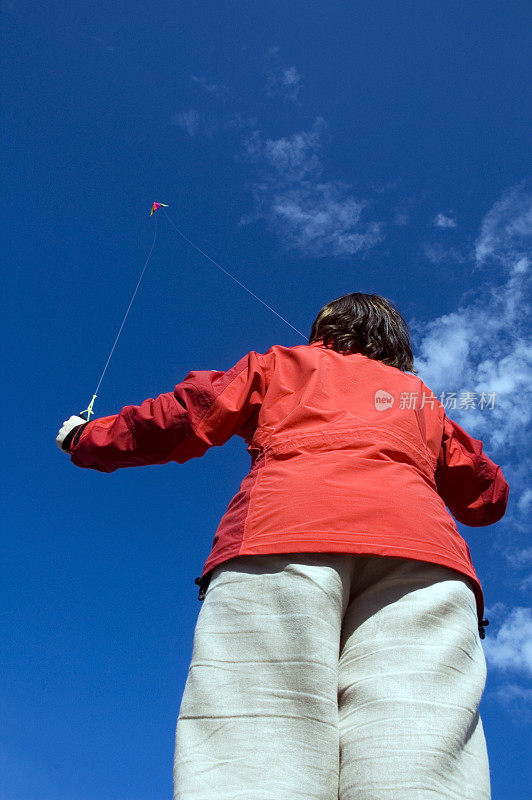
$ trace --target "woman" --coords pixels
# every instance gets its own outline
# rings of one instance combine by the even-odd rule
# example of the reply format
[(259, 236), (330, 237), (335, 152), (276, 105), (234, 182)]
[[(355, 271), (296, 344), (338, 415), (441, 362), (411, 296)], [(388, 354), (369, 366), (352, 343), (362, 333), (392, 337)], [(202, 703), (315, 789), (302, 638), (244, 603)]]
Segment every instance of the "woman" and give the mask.
[(486, 679), (486, 665), (480, 639), (484, 637), (484, 596), (467, 547), (446, 507), (458, 521), (471, 526), (491, 525), (504, 515), (509, 490), (500, 468), (483, 453), (481, 444), (448, 418), (441, 404), (416, 375), (407, 325), (392, 303), (377, 295), (351, 293), (324, 306), (314, 321), (308, 346), (274, 346), (263, 355), (252, 351), (227, 372), (192, 372), (170, 392), (89, 424), (76, 417), (65, 423), (56, 440), (78, 466), (110, 472), (120, 467), (186, 461), (238, 434), (247, 442), (252, 465), (221, 521), (199, 582), (202, 605), (195, 630), (192, 658), (177, 722), (174, 773), (174, 800), (295, 800), (427, 800), (434, 797), (485, 800), (490, 797), (489, 765), (479, 706)]

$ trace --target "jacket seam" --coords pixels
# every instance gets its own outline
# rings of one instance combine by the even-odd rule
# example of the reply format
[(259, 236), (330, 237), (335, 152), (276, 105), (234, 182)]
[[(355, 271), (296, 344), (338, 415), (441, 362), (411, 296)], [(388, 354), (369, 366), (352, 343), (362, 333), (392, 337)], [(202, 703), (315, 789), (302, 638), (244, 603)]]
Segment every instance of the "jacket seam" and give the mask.
[(259, 455), (253, 468), (257, 470), (257, 475), (249, 494), (249, 502), (242, 528), (242, 536), (239, 548), (239, 553), (246, 541), (246, 536), (250, 522), (249, 522), (252, 515), (253, 499), (254, 496), (258, 490), (259, 483), (263, 474), (264, 467), (266, 467), (268, 462), (268, 456), (264, 448), (261, 448), (263, 461), (257, 467), (257, 461), (261, 460)]
[[(221, 389), (212, 399), (201, 415), (196, 424), (189, 418), (193, 433), (196, 433), (214, 404), (241, 374), (245, 370), (248, 365), (244, 363), (239, 371), (231, 379), (228, 384)], [(192, 381), (188, 382), (200, 393), (199, 387)], [(200, 392), (207, 397), (210, 397), (205, 392)]]
[(273, 434), (266, 434), (267, 438), (263, 450), (282, 453), (295, 443), (327, 442), (332, 443), (343, 434), (350, 433), (375, 433), (387, 435), (393, 440), (402, 444), (420, 467), (428, 468), (433, 473), (436, 466), (436, 458), (431, 458), (416, 448), (413, 443), (393, 430), (385, 426), (351, 425), (344, 428), (336, 428), (332, 430), (323, 430), (307, 434), (296, 434), (283, 436), (282, 441), (275, 443)]

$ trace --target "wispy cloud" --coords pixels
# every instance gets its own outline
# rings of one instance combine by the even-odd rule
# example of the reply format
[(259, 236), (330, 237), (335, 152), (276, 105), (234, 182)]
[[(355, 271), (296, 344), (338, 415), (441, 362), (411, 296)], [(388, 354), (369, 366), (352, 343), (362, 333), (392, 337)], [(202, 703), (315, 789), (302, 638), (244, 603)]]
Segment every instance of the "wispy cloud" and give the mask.
[(203, 76), (191, 75), (191, 80), (195, 83), (201, 88), (208, 93), (212, 95), (220, 95), (224, 93), (225, 87), (215, 83), (209, 81), (205, 78)]
[(364, 222), (361, 216), (370, 202), (352, 197), (349, 185), (338, 181), (322, 181), (323, 170), (320, 155), (322, 137), (327, 128), (324, 119), (318, 116), (310, 130), (277, 139), (264, 138), (260, 131), (254, 131), (246, 143), (246, 156), (260, 171), (261, 180), (252, 186), (257, 205), (254, 215), (241, 219), (242, 224), (262, 217), (277, 229), (285, 246), (315, 256), (347, 256), (372, 247), (383, 238), (383, 222)]
[[(454, 246), (443, 243), (439, 235), (438, 241), (426, 241), (422, 243), (423, 252), (428, 261), (437, 266), (450, 263), (465, 263), (471, 258), (471, 254), (463, 254)], [(432, 227), (442, 230), (451, 230), (457, 228), (457, 223), (453, 218), (442, 213), (438, 213), (432, 220)]]
[(430, 263), (438, 266), (442, 264), (454, 262), (455, 263), (465, 263), (469, 260), (467, 256), (461, 253), (454, 247), (447, 247), (439, 243), (434, 243), (424, 242), (422, 246), (424, 255)]
[(264, 139), (260, 131), (255, 131), (246, 142), (247, 153), (251, 160), (263, 163), (271, 177), (273, 171), (275, 177), (271, 180), (301, 181), (309, 177), (317, 178), (322, 173), (322, 168), (319, 153), (321, 146), (321, 138), (326, 128), (326, 123), (322, 117), (318, 117), (309, 131), (302, 131), (291, 136), (278, 139)]
[[(527, 546), (521, 547), (512, 543), (503, 550), (503, 554), (511, 568), (517, 572), (528, 569), (529, 573), (525, 578), (516, 577), (513, 581), (514, 587), (524, 594), (528, 594), (532, 589), (532, 573), (530, 570), (532, 566), (532, 548)], [(525, 490), (517, 502), (517, 511), (518, 519), (523, 522), (518, 526), (526, 535), (529, 530), (530, 508), (529, 496), (530, 490)]]
[(529, 724), (532, 720), (532, 689), (523, 687), (513, 683), (506, 683), (493, 693), (494, 697), (511, 712), (513, 721), (518, 723)]
[(192, 137), (196, 134), (199, 125), (200, 117), (199, 113), (195, 109), (191, 109), (185, 112), (180, 112), (175, 114), (172, 119), (173, 124), (183, 129)]
[[(509, 562), (514, 566), (520, 567), (528, 564), (532, 564), (532, 547), (526, 547), (526, 548), (509, 553), (508, 558)], [(531, 490), (526, 490), (520, 499), (518, 505), (521, 506), (521, 502)], [(527, 502), (526, 506), (524, 503), (522, 510), (529, 507)]]
[[(532, 489), (528, 488), (522, 495), (519, 500), (519, 506), (522, 511), (528, 510), (528, 509), (532, 510)], [(531, 560), (532, 560), (532, 547), (529, 551)]]
[(532, 589), (532, 573), (531, 573), (523, 580), (522, 580), (518, 587), (523, 593), (527, 593), (531, 591)]
[(523, 259), (527, 260), (530, 255), (532, 236), (532, 207), (531, 196), (524, 189), (523, 184), (508, 189), (503, 195), (500, 200), (495, 203), (482, 222), (480, 234), (476, 242), (475, 251), (477, 266), (481, 267), (487, 262), (493, 262), (501, 264), (505, 268), (511, 267), (516, 268), (520, 263), (520, 271), (525, 273), (527, 264)]
[(402, 209), (396, 209), (395, 214), (394, 221), (397, 226), (404, 226), (408, 224), (409, 220), (409, 215), (407, 211)]
[(302, 79), (296, 68), (297, 67), (283, 67), (279, 68), (274, 71), (270, 70), (267, 74), (265, 91), (268, 96), (279, 95), (285, 100), (296, 101), (302, 86)]
[[(430, 197), (430, 193), (425, 190), (418, 190), (413, 194), (403, 195), (399, 200), (393, 209), (393, 223), (397, 226), (404, 226), (412, 222), (413, 218), (425, 214), (424, 207), (425, 203)], [(398, 186), (404, 185), (402, 181), (397, 181), (392, 184), (383, 187), (383, 190), (394, 189)]]
[(504, 672), (517, 672), (532, 677), (532, 608), (518, 607), (512, 609), (498, 630), (495, 636), (487, 637), (483, 642), (483, 647), (488, 665)]
[(288, 190), (274, 198), (271, 208), (279, 224), (283, 227), (291, 246), (317, 256), (331, 255), (336, 256), (350, 255), (371, 247), (382, 239), (381, 224), (377, 222), (361, 224), (361, 216), (366, 204), (346, 195), (346, 187), (338, 183), (329, 183), (312, 185), (308, 183), (295, 189)]
[(439, 228), (450, 228), (452, 229), (457, 227), (456, 221), (452, 218), (441, 213), (439, 213), (434, 217), (432, 225)]
[(267, 70), (266, 77), (266, 82), (264, 90), (267, 96), (277, 96), (286, 101), (297, 102), (302, 85), (302, 77), (295, 66), (281, 65), (279, 55), (280, 51), (278, 47), (271, 47), (267, 53), (268, 59), (273, 62), (271, 67)]

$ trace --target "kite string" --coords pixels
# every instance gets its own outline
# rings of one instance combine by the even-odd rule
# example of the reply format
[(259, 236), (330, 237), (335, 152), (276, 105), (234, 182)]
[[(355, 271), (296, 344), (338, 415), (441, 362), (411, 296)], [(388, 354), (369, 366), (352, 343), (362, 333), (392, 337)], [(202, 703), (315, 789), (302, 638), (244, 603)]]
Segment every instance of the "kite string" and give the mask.
[(157, 234), (157, 216), (155, 219), (155, 227), (153, 241), (149, 253), (145, 262), (136, 286), (126, 311), (119, 329), (105, 365), (90, 403), (87, 409), (80, 413), (80, 417), (87, 413), (87, 420), (89, 420), (92, 412), (93, 414), (93, 406), (99, 390), (102, 381), (114, 351), (128, 315), (138, 290), (146, 269), (149, 262), (156, 242)]
[(181, 237), (190, 245), (194, 248), (221, 270), (236, 283), (244, 289), (252, 296), (261, 303), (296, 332), (306, 341), (309, 339), (305, 335), (274, 309), (246, 286), (189, 239), (179, 230), (164, 208), (161, 209), (169, 222), (178, 234)]
[[(155, 228), (153, 241), (147, 258), (145, 262), (136, 286), (124, 316), (112, 347), (94, 393), (87, 409), (80, 412), (80, 416), (88, 420), (93, 412), (93, 406), (98, 394), (99, 389), (129, 313), (155, 246), (157, 235), (157, 216), (155, 219)], [(179, 235), (184, 240), (217, 267), (242, 288), (302, 337), (306, 342), (307, 338), (304, 334), (267, 303), (199, 247), (181, 232), (166, 212), (164, 207), (161, 206), (164, 213), (168, 221)]]

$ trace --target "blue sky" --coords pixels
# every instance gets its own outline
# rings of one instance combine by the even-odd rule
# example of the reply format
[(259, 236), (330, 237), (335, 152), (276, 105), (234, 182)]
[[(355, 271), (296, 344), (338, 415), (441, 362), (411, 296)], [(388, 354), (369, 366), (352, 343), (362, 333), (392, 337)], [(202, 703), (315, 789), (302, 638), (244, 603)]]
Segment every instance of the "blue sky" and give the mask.
[[(152, 241), (153, 223), (147, 213), (153, 200), (165, 202), (172, 220), (192, 240), (306, 335), (321, 305), (349, 291), (377, 292), (395, 301), (410, 324), (419, 376), (438, 394), (456, 392), (457, 407), (446, 412), (484, 441), (486, 451), (502, 467), (511, 487), (509, 510), (501, 522), (478, 530), (461, 526), (484, 589), (489, 626), (484, 643), (489, 675), (481, 708), (490, 756), (494, 800), (528, 798), (532, 717), (532, 550), (528, 520), (532, 504), (528, 437), (531, 381), (530, 302), (530, 105), (526, 93), (529, 11), (525, 2), (267, 2), (100, 2), (3, 0), (3, 281), (4, 409), (2, 609), (2, 731), (0, 740), (1, 800), (153, 800), (170, 796), (174, 729), (191, 653), (194, 626), (200, 608), (194, 578), (201, 573), (219, 519), (250, 465), (244, 443), (235, 440), (186, 465), (130, 469), (107, 475), (74, 468), (54, 443), (61, 421), (87, 407)], [(301, 343), (301, 337), (177, 236), (165, 217), (158, 215), (158, 243), (96, 401), (97, 417), (170, 390), (192, 369), (227, 369), (248, 351)], [(492, 408), (459, 407), (467, 392), (474, 405), (482, 391), (496, 394)]]

